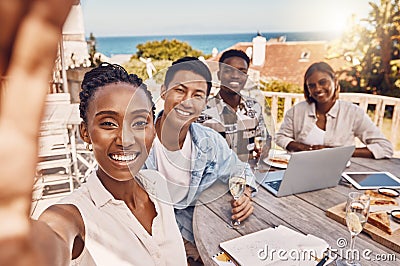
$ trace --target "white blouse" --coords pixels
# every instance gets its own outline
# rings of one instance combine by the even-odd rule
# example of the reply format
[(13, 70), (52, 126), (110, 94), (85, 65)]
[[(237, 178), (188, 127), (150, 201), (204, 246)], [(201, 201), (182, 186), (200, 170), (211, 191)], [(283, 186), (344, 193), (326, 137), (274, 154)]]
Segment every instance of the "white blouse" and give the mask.
[(95, 173), (91, 174), (86, 184), (61, 200), (58, 204), (71, 204), (77, 207), (83, 219), (85, 227), (85, 248), (80, 257), (73, 261), (71, 265), (102, 265), (106, 266), (113, 265), (187, 265), (183, 241), (175, 219), (173, 206), (164, 202), (171, 202), (168, 198), (165, 179), (159, 172), (152, 170), (141, 170), (138, 177), (146, 190), (155, 206), (157, 214), (153, 220), (152, 229), (152, 235), (150, 235), (131, 212), (124, 201), (116, 200), (104, 187)]
[[(333, 106), (326, 115), (326, 127), (324, 139), (324, 145), (332, 147), (354, 145), (356, 136), (371, 151), (376, 159), (393, 157), (393, 146), (385, 137), (375, 125), (365, 112), (359, 107), (353, 103), (337, 100)], [(275, 141), (278, 146), (286, 148), (290, 142), (295, 141), (303, 143), (309, 133), (315, 125), (316, 116), (315, 109), (315, 104), (303, 101), (297, 104), (287, 111), (285, 115), (284, 120), (279, 130), (276, 134)]]

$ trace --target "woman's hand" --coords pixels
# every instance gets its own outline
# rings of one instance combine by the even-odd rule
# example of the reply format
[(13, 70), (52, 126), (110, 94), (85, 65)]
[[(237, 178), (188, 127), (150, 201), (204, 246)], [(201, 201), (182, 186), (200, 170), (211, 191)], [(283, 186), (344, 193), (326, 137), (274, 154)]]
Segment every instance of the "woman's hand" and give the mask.
[(317, 150), (325, 148), (329, 148), (329, 146), (321, 145), (310, 145), (298, 142), (293, 141), (289, 143), (286, 148), (289, 151), (295, 152), (300, 151), (304, 151)]
[(0, 0), (0, 21), (2, 29), (0, 40), (0, 145), (0, 242), (5, 239), (14, 239), (28, 234), (30, 228), (29, 215), (33, 182), (37, 160), (38, 142), (38, 136), (41, 118), (44, 107), (44, 102), (57, 52), (57, 45), (60, 40), (62, 27), (74, 0), (12, 0), (14, 1)]

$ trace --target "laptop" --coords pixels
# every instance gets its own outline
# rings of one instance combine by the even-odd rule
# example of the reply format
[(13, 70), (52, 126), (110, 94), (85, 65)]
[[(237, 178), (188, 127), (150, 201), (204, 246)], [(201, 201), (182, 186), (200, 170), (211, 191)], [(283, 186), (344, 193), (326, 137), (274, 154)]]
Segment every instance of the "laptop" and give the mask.
[(353, 153), (356, 147), (352, 146), (344, 146), (342, 147), (328, 148), (319, 150), (307, 151), (292, 153), (286, 170), (277, 171), (273, 171), (265, 173), (256, 172), (256, 179), (258, 183), (276, 196), (279, 197), (321, 189), (337, 186), (341, 178), (341, 175)]

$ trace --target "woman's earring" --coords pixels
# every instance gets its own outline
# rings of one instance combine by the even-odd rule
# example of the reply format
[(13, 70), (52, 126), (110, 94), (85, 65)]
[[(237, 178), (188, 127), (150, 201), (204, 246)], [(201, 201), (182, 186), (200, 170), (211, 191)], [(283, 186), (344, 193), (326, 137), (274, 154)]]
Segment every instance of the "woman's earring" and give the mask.
[(85, 143), (85, 147), (87, 151), (93, 151), (93, 148), (91, 143)]

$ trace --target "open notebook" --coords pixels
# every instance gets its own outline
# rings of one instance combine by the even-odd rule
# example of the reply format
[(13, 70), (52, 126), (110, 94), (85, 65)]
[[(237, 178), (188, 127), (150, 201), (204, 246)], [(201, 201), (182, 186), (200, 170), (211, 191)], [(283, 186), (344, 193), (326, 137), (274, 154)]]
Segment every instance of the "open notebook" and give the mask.
[[(281, 225), (277, 227), (265, 229), (260, 231), (237, 238), (224, 242), (220, 243), (220, 247), (232, 258), (240, 265), (244, 266), (280, 265), (311, 265), (315, 266), (318, 263), (317, 258), (321, 259), (325, 250), (329, 247), (328, 243), (324, 240), (309, 234), (307, 236)], [(278, 250), (282, 250), (287, 253), (278, 255)]]

